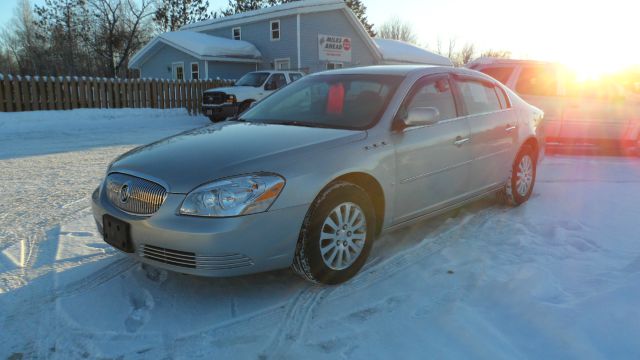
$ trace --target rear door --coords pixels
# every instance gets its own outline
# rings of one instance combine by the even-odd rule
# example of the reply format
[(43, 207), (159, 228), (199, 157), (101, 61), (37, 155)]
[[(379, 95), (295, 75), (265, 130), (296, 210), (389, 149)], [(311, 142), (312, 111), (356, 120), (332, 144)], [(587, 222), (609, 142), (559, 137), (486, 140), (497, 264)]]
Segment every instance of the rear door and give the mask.
[(405, 100), (395, 120), (398, 124), (405, 119), (409, 110), (416, 107), (433, 107), (439, 110), (440, 121), (434, 125), (405, 128), (394, 133), (394, 142), (396, 154), (396, 181), (397, 185), (394, 221), (398, 223), (444, 207), (453, 202), (467, 196), (470, 158), (468, 147), (463, 145), (469, 139), (469, 130), (467, 119), (459, 116), (459, 110), (456, 105), (448, 75), (426, 76), (417, 82)]
[(475, 77), (465, 76), (454, 76), (455, 82), (465, 113), (468, 117), (471, 137), (468, 146), (472, 162), (470, 167), (469, 190), (473, 193), (479, 193), (503, 183), (507, 176), (512, 160), (517, 133), (517, 120), (504, 90), (491, 81)]

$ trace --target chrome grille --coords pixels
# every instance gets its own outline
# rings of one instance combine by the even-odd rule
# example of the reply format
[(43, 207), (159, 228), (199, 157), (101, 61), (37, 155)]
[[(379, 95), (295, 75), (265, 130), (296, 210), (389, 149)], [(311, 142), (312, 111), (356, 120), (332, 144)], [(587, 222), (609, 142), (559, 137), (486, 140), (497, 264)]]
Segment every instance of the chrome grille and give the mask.
[(226, 100), (227, 96), (226, 93), (222, 92), (207, 92), (203, 94), (203, 103), (206, 104), (223, 104)]
[(138, 255), (142, 257), (163, 263), (182, 267), (209, 270), (224, 270), (254, 265), (252, 259), (242, 254), (233, 254), (213, 256), (198, 255), (192, 252), (188, 252), (170, 249), (149, 245), (141, 245), (138, 249)]
[(122, 210), (129, 213), (139, 215), (151, 215), (158, 211), (166, 198), (166, 189), (162, 186), (156, 183), (140, 178), (120, 173), (113, 173), (107, 176), (106, 183), (106, 187), (107, 197), (113, 205)]

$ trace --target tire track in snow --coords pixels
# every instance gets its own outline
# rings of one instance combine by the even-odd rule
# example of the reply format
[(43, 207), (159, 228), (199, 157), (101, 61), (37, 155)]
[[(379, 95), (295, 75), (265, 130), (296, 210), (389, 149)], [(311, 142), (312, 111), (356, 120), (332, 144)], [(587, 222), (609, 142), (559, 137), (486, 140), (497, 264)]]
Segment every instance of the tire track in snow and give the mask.
[(284, 315), (283, 321), (267, 347), (259, 357), (265, 359), (271, 358), (280, 359), (284, 357), (283, 351), (299, 340), (304, 334), (305, 325), (309, 322), (313, 310), (325, 296), (323, 296), (334, 288), (323, 288), (317, 285), (310, 285), (297, 295), (290, 303)]
[[(290, 348), (301, 340), (316, 308), (327, 300), (333, 300), (353, 294), (415, 264), (447, 247), (453, 238), (457, 230), (463, 230), (471, 221), (486, 222), (494, 214), (505, 211), (500, 209), (490, 208), (479, 210), (467, 215), (460, 221), (456, 221), (457, 217), (451, 217), (443, 224), (433, 230), (435, 236), (425, 237), (415, 245), (398, 252), (388, 259), (382, 260), (372, 259), (372, 265), (368, 266), (352, 280), (338, 286), (330, 287), (320, 287), (313, 285), (306, 286), (293, 300), (286, 302), (286, 306), (277, 305), (225, 323), (198, 333), (175, 339), (188, 347), (190, 340), (199, 341), (205, 333), (213, 337), (216, 333), (221, 332), (226, 335), (249, 332), (256, 327), (256, 321), (273, 321), (273, 317), (280, 313), (282, 323), (266, 348), (259, 355), (259, 359), (279, 359), (285, 357), (284, 349)], [(394, 236), (392, 232), (385, 236)]]

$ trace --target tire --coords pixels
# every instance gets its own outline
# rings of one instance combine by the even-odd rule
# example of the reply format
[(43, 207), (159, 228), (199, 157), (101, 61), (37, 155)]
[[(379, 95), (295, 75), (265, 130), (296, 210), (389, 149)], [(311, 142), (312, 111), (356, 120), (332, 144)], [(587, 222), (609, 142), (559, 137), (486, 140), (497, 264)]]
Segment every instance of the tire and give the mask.
[(225, 117), (215, 116), (208, 116), (209, 120), (213, 123), (216, 123), (224, 121), (226, 119)]
[[(366, 261), (375, 237), (376, 221), (374, 209), (371, 201), (365, 190), (358, 186), (350, 183), (340, 181), (332, 184), (320, 194), (311, 206), (306, 216), (300, 233), (292, 266), (292, 270), (305, 279), (314, 283), (333, 284), (338, 284), (348, 280), (358, 273)], [(338, 211), (345, 220), (344, 214), (348, 214), (347, 221), (341, 221), (338, 217)]]
[(520, 150), (512, 166), (504, 188), (498, 194), (498, 199), (510, 206), (518, 206), (527, 201), (531, 196), (535, 183), (537, 172), (537, 155), (531, 146), (525, 145)]
[(250, 101), (246, 101), (239, 104), (237, 112), (237, 115), (239, 115), (249, 108), (252, 102)]

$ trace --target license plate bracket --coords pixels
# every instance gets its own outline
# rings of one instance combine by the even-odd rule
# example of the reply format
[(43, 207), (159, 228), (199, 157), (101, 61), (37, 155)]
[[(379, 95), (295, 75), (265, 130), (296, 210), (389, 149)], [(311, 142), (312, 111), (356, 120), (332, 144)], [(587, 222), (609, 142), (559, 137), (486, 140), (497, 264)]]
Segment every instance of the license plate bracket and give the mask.
[(122, 251), (129, 253), (133, 253), (133, 247), (130, 236), (130, 225), (126, 222), (125, 222), (107, 214), (103, 215), (103, 238), (105, 242)]

